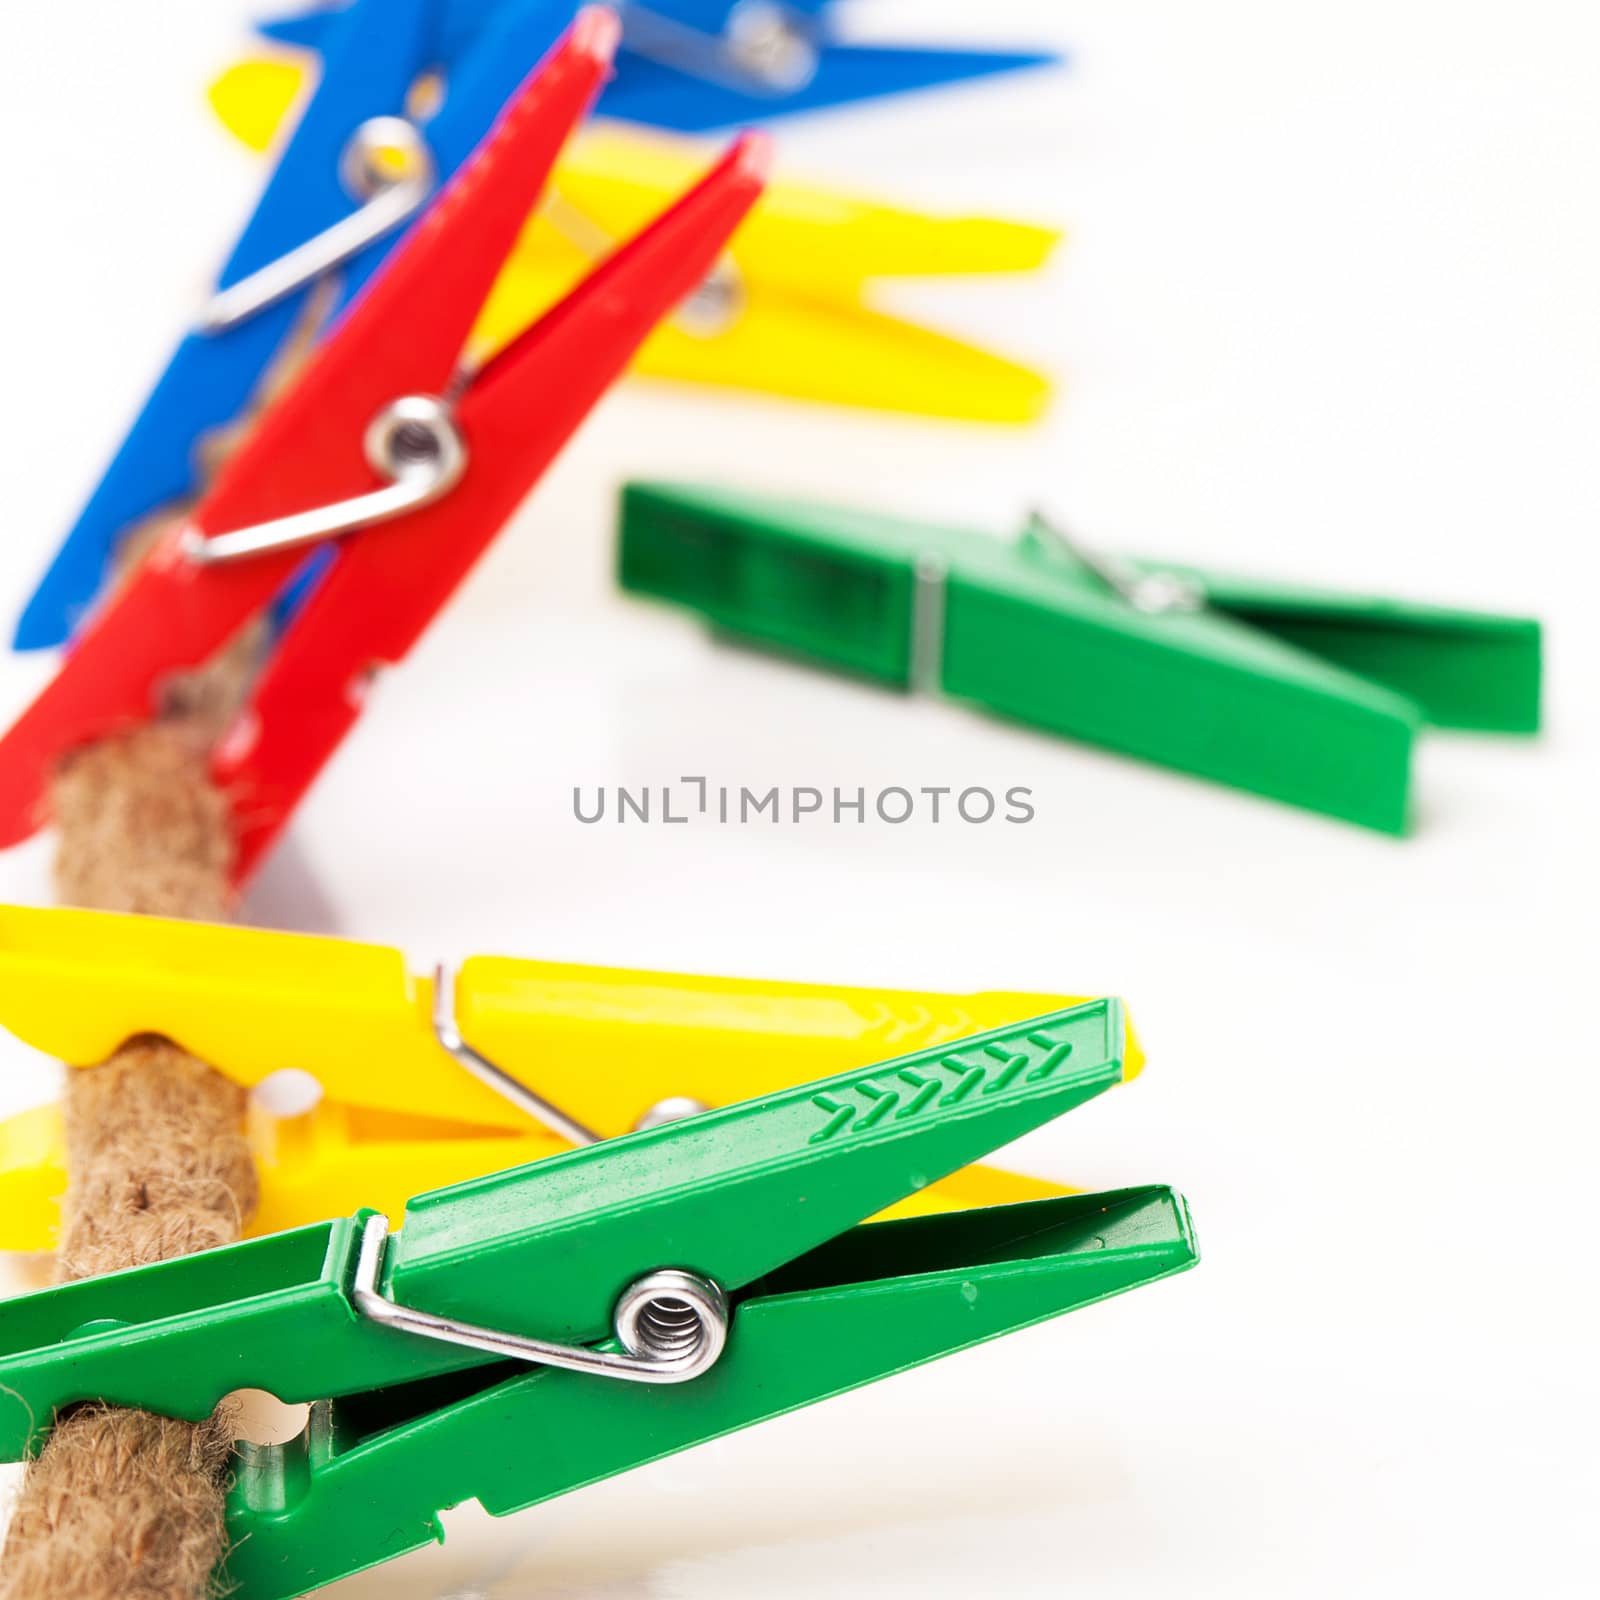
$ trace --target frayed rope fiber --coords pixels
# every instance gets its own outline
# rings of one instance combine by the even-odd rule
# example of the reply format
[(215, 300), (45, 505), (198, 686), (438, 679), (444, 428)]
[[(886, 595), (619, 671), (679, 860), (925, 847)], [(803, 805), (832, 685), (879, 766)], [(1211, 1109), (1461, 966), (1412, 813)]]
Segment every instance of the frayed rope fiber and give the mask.
[(137, 1411), (85, 1406), (58, 1422), (41, 1457), (31, 1468), (7, 1538), (0, 1596), (25, 1600), (190, 1600), (207, 1594), (225, 1537), (224, 1489), (231, 1452), (230, 1427), (216, 1417), (197, 1426)]
[[(225, 1501), (232, 1437), (230, 1418), (221, 1412), (199, 1425), (96, 1404), (79, 1407), (58, 1420), (40, 1457), (28, 1467), (0, 1558), (0, 1600), (199, 1600), (212, 1594), (225, 1540)], [(127, 1041), (107, 1064), (68, 1072), (66, 1103), (68, 1187), (63, 1204), (57, 1278), (65, 1281), (153, 1262), (236, 1241), (256, 1202), (256, 1176), (243, 1129), (246, 1091), (164, 1039), (146, 1036)], [(226, 804), (206, 775), (207, 715), (159, 722), (84, 750), (64, 764), (52, 788), (53, 811), (61, 833), (56, 882), (63, 902), (101, 909), (210, 920), (226, 915), (231, 845)]]

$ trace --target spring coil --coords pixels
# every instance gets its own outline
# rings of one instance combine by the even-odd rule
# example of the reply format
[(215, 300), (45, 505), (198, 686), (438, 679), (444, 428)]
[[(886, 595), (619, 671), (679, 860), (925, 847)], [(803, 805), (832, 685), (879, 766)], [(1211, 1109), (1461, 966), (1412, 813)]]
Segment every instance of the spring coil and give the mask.
[(701, 1371), (714, 1362), (726, 1339), (729, 1307), (720, 1288), (705, 1277), (674, 1270), (664, 1270), (645, 1275), (630, 1285), (618, 1303), (614, 1317), (617, 1337), (629, 1354), (668, 1366), (687, 1366)]
[(664, 1359), (689, 1354), (697, 1349), (705, 1334), (698, 1312), (689, 1303), (675, 1297), (662, 1297), (648, 1303), (641, 1312), (636, 1327), (636, 1337), (644, 1352)]

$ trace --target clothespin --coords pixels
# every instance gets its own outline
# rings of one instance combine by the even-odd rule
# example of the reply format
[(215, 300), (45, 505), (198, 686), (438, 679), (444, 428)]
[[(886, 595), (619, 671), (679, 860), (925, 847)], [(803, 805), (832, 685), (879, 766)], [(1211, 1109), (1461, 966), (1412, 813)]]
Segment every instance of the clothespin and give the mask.
[[(603, 115), (685, 132), (721, 129), (1058, 63), (1054, 53), (851, 44), (841, 32), (832, 0), (650, 0), (650, 4), (620, 4), (624, 32), (617, 76), (600, 101)], [(339, 14), (320, 7), (261, 24), (260, 33), (275, 43), (303, 49), (323, 50)], [(452, 42), (480, 27), (502, 0), (448, 0), (444, 37)], [(553, 12), (571, 0), (555, 0)]]
[(1122, 1078), (1120, 1007), (1100, 1001), (415, 1198), (399, 1233), (376, 1211), (15, 1298), (0, 1316), (0, 1460), (36, 1449), (62, 1407), (93, 1399), (198, 1420), (241, 1386), (314, 1406), (311, 1423), (293, 1443), (247, 1451), (230, 1498), (227, 1583), (242, 1600), (283, 1600), (442, 1538), (437, 1511), (472, 1497), (500, 1516), (782, 1413), (1190, 1267), (1198, 1255), (1184, 1204), (1170, 1189), (1151, 1187), (860, 1226), (863, 1218), (1096, 1096)]
[[(1052, 229), (984, 217), (931, 216), (807, 184), (780, 180), (769, 185), (706, 282), (644, 342), (633, 367), (641, 375), (748, 388), (818, 401), (982, 421), (1023, 422), (1036, 418), (1050, 399), (1050, 381), (1037, 370), (870, 306), (875, 280), (1032, 271), (1044, 265), (1060, 236)], [(604, 125), (583, 132), (563, 159), (543, 208), (531, 221), (487, 303), (476, 337), (491, 351), (512, 339), (619, 237), (625, 237), (684, 185), (701, 161), (694, 145)], [(213, 88), (212, 101), (225, 125), (244, 141), (265, 149), (295, 90), (280, 75), (247, 68), (230, 70)]]
[[(322, 14), (322, 67), (312, 90), (298, 80), (282, 110), (300, 106), (260, 199), (219, 275), (217, 291), (180, 345), (20, 618), (13, 643), (22, 650), (59, 645), (74, 632), (104, 583), (122, 536), (157, 510), (189, 501), (201, 487), (201, 459), (207, 438), (241, 418), (310, 318), (332, 321), (380, 267), (413, 219), (465, 161), (524, 77), (554, 42), (567, 15), (544, 0), (500, 0), (473, 31), (447, 28), (447, 0), (360, 0), (344, 9)], [(442, 72), (446, 92), (435, 110), (424, 116), (418, 100)]]
[[(957, 995), (688, 975), (481, 956), (430, 977), (411, 975), (399, 949), (342, 940), (88, 911), (0, 906), (0, 1028), (77, 1070), (92, 1070), (130, 1037), (151, 1032), (171, 1039), (241, 1085), (254, 1088), (290, 1066), (306, 1091), (288, 1116), (255, 1105), (249, 1129), (261, 1176), (261, 1204), (251, 1231), (264, 1234), (375, 1205), (396, 1217), (410, 1194), (529, 1161), (871, 1063), (896, 1050), (925, 1050), (1083, 1000), (1012, 991)], [(52, 1105), (0, 1122), (0, 1250), (51, 1249), (65, 1176), (60, 1112)], [(901, 1214), (1001, 1203), (1062, 1192), (1057, 1186), (993, 1169), (968, 1169), (908, 1197)], [(1125, 1077), (1141, 1071), (1144, 1055), (1130, 1029), (1123, 1054)]]
[(623, 588), (687, 604), (724, 633), (900, 688), (943, 692), (1028, 724), (1390, 833), (1405, 833), (1410, 817), (1410, 764), (1414, 738), (1423, 725), (1506, 733), (1534, 733), (1539, 723), (1541, 629), (1535, 621), (1239, 578), (1167, 563), (1116, 561), (1072, 541), (1051, 520), (1038, 516), (1013, 544), (974, 532), (709, 488), (635, 483), (623, 493), (619, 562)]
[[(1044, 266), (1060, 237), (1053, 229), (981, 216), (928, 215), (826, 188), (785, 180), (768, 186), (713, 272), (676, 314), (659, 323), (634, 362), (638, 374), (751, 389), (814, 401), (986, 422), (1021, 423), (1035, 420), (1050, 402), (1051, 380), (1037, 369), (872, 306), (876, 285), (888, 280), (1032, 272)], [(681, 185), (702, 159), (693, 145), (601, 127), (585, 134), (557, 175), (549, 202), (535, 218), (489, 302), (481, 332), (491, 347), (511, 338), (614, 238), (625, 235)]]
[(283, 587), (310, 545), (342, 540), (252, 688), (249, 703), (215, 750), (214, 774), (231, 799), (242, 882), (358, 715), (373, 671), (402, 658), (657, 319), (702, 281), (761, 186), (765, 143), (746, 138), (690, 193), (609, 259), (507, 350), (483, 366), (463, 346), (572, 124), (582, 115), (606, 70), (617, 32), (609, 12), (589, 10), (525, 85), (486, 141), (257, 426), (185, 523), (169, 532), (83, 632), (55, 678), (0, 742), (0, 844), (14, 843), (40, 826), (49, 771), (70, 749), (154, 716), (161, 687), (174, 673), (205, 663)]

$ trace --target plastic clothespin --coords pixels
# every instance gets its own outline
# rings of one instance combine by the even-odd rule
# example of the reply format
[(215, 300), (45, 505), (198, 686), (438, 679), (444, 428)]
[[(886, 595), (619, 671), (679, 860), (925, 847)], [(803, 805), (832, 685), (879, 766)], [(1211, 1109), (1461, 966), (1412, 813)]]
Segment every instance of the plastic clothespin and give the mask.
[(635, 483), (623, 495), (619, 559), (623, 587), (690, 606), (726, 634), (897, 687), (943, 692), (1028, 724), (1390, 833), (1408, 830), (1413, 739), (1423, 725), (1529, 734), (1539, 726), (1541, 634), (1536, 621), (1237, 578), (1167, 563), (1113, 561), (1071, 541), (1040, 516), (1017, 542), (860, 512), (698, 487)]
[[(345, 9), (321, 14), (323, 61), (313, 87), (296, 71), (273, 126), (300, 105), (266, 186), (218, 278), (218, 290), (179, 346), (17, 623), (14, 644), (24, 650), (60, 645), (75, 631), (106, 580), (121, 537), (152, 513), (190, 500), (201, 488), (201, 457), (208, 438), (246, 414), (279, 360), (320, 310), (326, 323), (369, 281), (419, 211), (476, 147), (513, 91), (554, 42), (572, 9), (542, 0), (499, 0), (470, 32), (448, 27), (447, 0), (360, 0)], [(415, 111), (420, 87), (443, 74), (444, 97), (430, 116)]]
[[(632, 368), (642, 375), (754, 389), (817, 401), (982, 421), (1023, 422), (1037, 418), (1051, 397), (1048, 377), (1008, 358), (872, 308), (867, 300), (874, 280), (1034, 271), (1043, 265), (1060, 239), (1056, 230), (984, 217), (930, 216), (819, 187), (783, 181), (771, 183), (702, 287), (646, 340)], [(488, 350), (507, 344), (602, 254), (681, 188), (703, 159), (696, 146), (603, 125), (584, 132), (561, 161), (545, 205), (526, 230), (486, 306), (476, 334)], [(246, 142), (263, 149), (296, 90), (277, 73), (246, 65), (226, 72), (213, 88), (212, 101), (224, 125)]]
[(241, 1600), (285, 1600), (443, 1537), (437, 1511), (470, 1498), (503, 1515), (696, 1444), (1192, 1266), (1198, 1253), (1182, 1199), (1154, 1187), (860, 1226), (861, 1219), (1096, 1096), (1122, 1078), (1120, 1007), (1104, 1000), (413, 1199), (397, 1235), (379, 1212), (18, 1297), (0, 1315), (0, 1459), (35, 1449), (62, 1407), (95, 1399), (198, 1420), (241, 1386), (317, 1405), (297, 1440), (247, 1452), (230, 1498), (228, 1584)]
[(761, 187), (767, 148), (758, 135), (741, 141), (699, 185), (601, 266), (507, 350), (483, 367), (462, 359), (464, 343), (569, 131), (600, 84), (617, 36), (613, 16), (588, 10), (516, 97), (494, 131), (257, 426), (186, 522), (168, 533), (84, 631), (57, 675), (0, 742), (0, 845), (18, 842), (41, 824), (50, 767), (75, 747), (152, 717), (171, 674), (204, 664), (283, 587), (310, 545), (342, 540), (252, 688), (249, 703), (215, 749), (215, 775), (230, 797), (237, 841), (236, 882), (246, 878), (359, 713), (373, 672), (402, 658), (657, 320), (704, 278)]
[[(398, 949), (341, 940), (87, 911), (0, 906), (0, 1026), (42, 1053), (89, 1071), (132, 1036), (151, 1032), (171, 1039), (244, 1086), (255, 1087), (287, 1067), (311, 1079), (310, 1110), (282, 1117), (255, 1106), (249, 1131), (262, 1176), (261, 1204), (251, 1231), (265, 1234), (373, 1204), (395, 1216), (411, 1193), (555, 1154), (594, 1137), (608, 1138), (867, 1064), (895, 1050), (931, 1048), (1081, 1000), (1018, 991), (957, 995), (701, 976), (475, 956), (453, 973), (412, 977)], [(53, 1105), (0, 1122), (0, 1250), (51, 1249), (64, 1182), (63, 1128)], [(1062, 1193), (1057, 1186), (1001, 1171), (964, 1171), (909, 1198), (915, 1213)], [(1141, 1070), (1144, 1056), (1130, 1030), (1123, 1056), (1125, 1077)]]
[[(850, 44), (835, 24), (832, 0), (651, 0), (651, 4), (620, 4), (624, 33), (616, 80), (607, 88), (599, 107), (604, 115), (685, 132), (723, 129), (1061, 62), (1053, 53)], [(310, 50), (323, 50), (339, 13), (319, 8), (263, 23), (259, 32), (277, 43)], [(479, 27), (503, 0), (447, 0), (446, 39), (456, 39)]]

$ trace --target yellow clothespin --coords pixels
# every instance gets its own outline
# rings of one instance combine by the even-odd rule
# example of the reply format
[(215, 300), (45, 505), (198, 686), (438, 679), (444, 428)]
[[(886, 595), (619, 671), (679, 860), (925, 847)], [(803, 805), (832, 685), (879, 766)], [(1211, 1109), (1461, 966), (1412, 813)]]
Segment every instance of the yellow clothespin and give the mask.
[[(91, 1069), (136, 1033), (161, 1033), (248, 1087), (291, 1068), (314, 1079), (323, 1097), (308, 1110), (282, 1118), (255, 1104), (249, 1133), (262, 1171), (262, 1203), (252, 1231), (269, 1232), (372, 1205), (401, 1209), (407, 1196), (704, 1109), (732, 1103), (1080, 1003), (1067, 996), (994, 992), (963, 996), (674, 974), (478, 956), (432, 980), (411, 975), (398, 949), (324, 938), (76, 910), (0, 907), (0, 1027), (73, 1067)], [(64, 1181), (60, 1116), (52, 1106), (0, 1122), (0, 1250), (49, 1249)], [(974, 1167), (901, 1202), (897, 1216), (1061, 1194), (1059, 1185)], [(1124, 1076), (1140, 1071), (1144, 1057), (1130, 1033)]]
[[(1041, 373), (957, 339), (869, 308), (867, 297), (874, 279), (1028, 271), (1042, 265), (1059, 239), (1052, 229), (988, 218), (936, 217), (793, 182), (772, 182), (734, 239), (725, 262), (675, 318), (662, 323), (640, 351), (634, 370), (647, 375), (766, 391), (819, 401), (972, 420), (1022, 423), (1038, 416), (1049, 399), (1050, 381)], [(659, 210), (704, 163), (691, 142), (601, 125), (591, 126), (562, 160), (547, 204), (531, 219), (475, 331), (480, 355), (506, 345), (622, 238)], [(211, 87), (210, 99), (224, 125), (251, 148), (265, 149), (301, 90), (304, 69), (289, 60), (245, 61), (226, 71)]]

